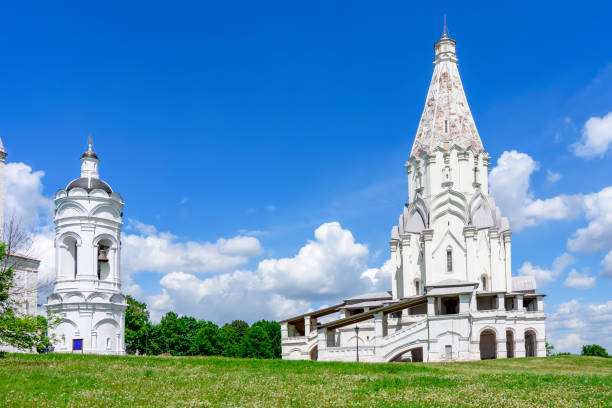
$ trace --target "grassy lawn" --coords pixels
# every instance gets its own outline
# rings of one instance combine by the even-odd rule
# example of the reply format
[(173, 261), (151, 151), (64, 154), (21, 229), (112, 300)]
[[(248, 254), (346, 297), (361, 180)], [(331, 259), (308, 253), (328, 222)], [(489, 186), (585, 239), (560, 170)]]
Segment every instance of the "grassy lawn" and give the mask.
[(0, 405), (14, 407), (24, 406), (39, 407), (72, 406), (77, 407), (140, 406), (209, 406), (234, 407), (239, 406), (322, 407), (360, 406), (377, 407), (424, 406), (449, 407), (463, 406), (516, 407), (540, 406), (555, 407), (612, 407), (612, 359), (566, 356), (542, 358), (495, 360), (468, 363), (414, 364), (321, 363), (304, 361), (259, 360), (195, 357), (113, 357), (51, 354), (47, 355), (8, 355), (0, 360)]

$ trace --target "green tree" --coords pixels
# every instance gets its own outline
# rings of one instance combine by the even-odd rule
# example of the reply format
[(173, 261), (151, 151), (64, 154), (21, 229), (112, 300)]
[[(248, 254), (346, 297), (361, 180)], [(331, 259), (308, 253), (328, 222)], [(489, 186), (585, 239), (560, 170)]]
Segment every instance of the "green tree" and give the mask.
[(150, 315), (146, 305), (144, 302), (140, 302), (128, 295), (127, 300), (128, 306), (126, 310), (125, 321), (125, 336), (127, 347), (127, 352), (131, 354), (135, 353), (137, 349), (141, 352), (149, 353), (148, 346), (148, 338), (151, 331), (151, 324), (149, 320)]
[(50, 325), (56, 323), (56, 319), (53, 316), (48, 319), (43, 316), (34, 316), (26, 314), (22, 314), (18, 315), (15, 309), (15, 302), (10, 292), (13, 282), (13, 269), (8, 263), (7, 245), (0, 242), (0, 342), (11, 345), (17, 348), (25, 350), (30, 350), (34, 348), (40, 352), (46, 346), (50, 345), (50, 340), (47, 334)]
[(554, 346), (547, 341), (545, 343), (546, 352), (546, 356), (550, 356), (553, 355), (552, 351), (554, 350)]
[(268, 358), (281, 358), (281, 330), (280, 326), (277, 322), (273, 321), (260, 320), (260, 321), (254, 323), (251, 327), (260, 327), (266, 332), (267, 336), (267, 342), (266, 347), (272, 355)]
[(271, 344), (270, 339), (265, 329), (260, 325), (253, 325), (247, 332), (242, 341), (244, 349), (244, 356), (251, 358), (274, 358), (274, 352), (270, 346)]
[(601, 346), (594, 344), (592, 345), (583, 345), (581, 355), (586, 356), (591, 356), (608, 357), (608, 354), (606, 350)]
[(190, 350), (190, 354), (195, 355), (217, 355), (221, 354), (222, 348), (221, 339), (218, 326), (211, 322), (204, 322), (200, 322), (200, 327), (199, 329), (193, 338)]
[[(234, 325), (226, 324), (219, 330), (219, 334), (221, 346), (221, 350), (220, 355), (227, 357), (244, 357), (244, 349), (242, 339), (246, 330), (244, 330), (241, 334), (241, 330)], [(248, 331), (248, 324), (247, 329)]]

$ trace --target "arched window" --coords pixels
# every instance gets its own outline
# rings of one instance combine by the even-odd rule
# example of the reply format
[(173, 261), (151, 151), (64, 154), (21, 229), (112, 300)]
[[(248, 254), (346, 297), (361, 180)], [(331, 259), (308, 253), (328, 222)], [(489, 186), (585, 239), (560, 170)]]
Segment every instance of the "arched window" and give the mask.
[(487, 290), (487, 280), (486, 276), (482, 276), (481, 283), (482, 281), (482, 289), (483, 291)]
[(421, 294), (420, 291), (421, 290), (420, 286), (420, 282), (419, 280), (415, 280), (414, 284), (415, 286), (415, 293), (416, 295), (420, 295)]
[(452, 272), (452, 249), (449, 247), (446, 252), (447, 260), (447, 272)]
[(75, 280), (77, 277), (77, 252), (78, 244), (76, 239), (71, 236), (66, 236), (63, 241), (63, 247), (61, 257), (62, 268), (64, 276), (68, 277), (72, 274)]
[(97, 245), (98, 249), (97, 254), (98, 279), (103, 281), (107, 280), (111, 278), (111, 274), (113, 261), (114, 252), (111, 250), (113, 243), (109, 240), (105, 238), (100, 240)]
[(111, 348), (111, 341), (110, 337), (107, 337), (106, 340), (106, 348), (109, 349)]

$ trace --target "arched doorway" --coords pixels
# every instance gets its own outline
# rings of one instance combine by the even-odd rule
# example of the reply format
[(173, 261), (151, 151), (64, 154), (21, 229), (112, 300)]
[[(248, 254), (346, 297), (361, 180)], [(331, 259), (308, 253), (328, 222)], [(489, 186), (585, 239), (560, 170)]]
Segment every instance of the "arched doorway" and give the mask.
[(310, 358), (310, 360), (315, 361), (319, 360), (318, 359), (318, 347), (316, 344), (312, 349), (309, 354)]
[(481, 360), (490, 359), (496, 359), (496, 336), (493, 330), (488, 329), (481, 332), (480, 337), (480, 352)]
[(533, 330), (529, 330), (525, 332), (525, 351), (526, 357), (535, 357), (536, 355), (536, 334)]
[(392, 362), (423, 362), (423, 347), (418, 347), (413, 349), (406, 351), (398, 355), (390, 361)]
[(506, 334), (506, 342), (507, 358), (514, 358), (514, 336), (512, 331), (507, 329)]

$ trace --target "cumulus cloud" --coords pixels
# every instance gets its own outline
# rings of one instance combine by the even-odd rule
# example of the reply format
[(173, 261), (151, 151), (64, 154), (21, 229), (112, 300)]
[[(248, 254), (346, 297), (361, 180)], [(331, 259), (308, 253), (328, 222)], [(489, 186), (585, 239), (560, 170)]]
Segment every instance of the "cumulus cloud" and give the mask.
[(580, 140), (575, 143), (570, 147), (575, 156), (587, 159), (591, 159), (597, 157), (603, 157), (608, 150), (612, 140), (612, 111), (603, 117), (592, 117), (586, 121), (582, 131), (582, 136)]
[(42, 304), (46, 300), (46, 296), (51, 293), (53, 281), (55, 277), (54, 231), (52, 223), (53, 200), (43, 194), (43, 178), (45, 173), (41, 171), (35, 171), (29, 166), (23, 163), (7, 163), (5, 167), (5, 196), (4, 209), (5, 219), (14, 218), (31, 236), (31, 248), (19, 249), (26, 254), (41, 261), (38, 276), (39, 285), (38, 302)]
[(520, 231), (526, 226), (535, 224), (525, 213), (524, 209), (532, 200), (532, 193), (529, 191), (531, 174), (538, 169), (538, 163), (526, 154), (513, 150), (503, 152), (497, 163), (497, 166), (492, 169), (489, 176), (490, 192), (495, 198), (496, 203), (500, 206), (503, 215), (509, 219), (512, 227), (515, 231)]
[(567, 253), (563, 253), (554, 260), (550, 269), (545, 268), (535, 265), (530, 262), (524, 262), (522, 266), (518, 270), (518, 274), (521, 276), (533, 276), (536, 280), (537, 287), (540, 288), (547, 284), (555, 281), (563, 272), (566, 269), (576, 261), (573, 256)]
[(260, 261), (256, 270), (237, 270), (202, 278), (193, 273), (177, 271), (166, 274), (161, 280), (162, 293), (148, 298), (154, 316), (159, 316), (166, 311), (171, 310), (221, 322), (239, 318), (250, 320), (263, 318), (278, 319), (311, 310), (314, 303), (327, 302), (335, 303), (343, 298), (370, 291), (388, 289), (390, 285), (390, 262), (385, 263), (381, 268), (368, 268), (366, 263), (369, 253), (367, 246), (356, 242), (351, 232), (336, 222), (321, 224), (314, 232), (314, 240), (308, 242), (291, 258), (271, 258)]
[(570, 250), (590, 253), (601, 250), (612, 248), (612, 186), (605, 188), (599, 192), (586, 195), (583, 200), (585, 215), (590, 222), (585, 228), (581, 228), (576, 231), (572, 238), (568, 239), (568, 247)]
[(612, 251), (609, 251), (604, 258), (601, 263), (603, 268), (602, 269), (599, 276), (602, 278), (607, 279), (612, 278)]
[(132, 229), (141, 233), (127, 234), (123, 237), (122, 258), (123, 273), (130, 274), (140, 271), (147, 271), (167, 273), (177, 271), (202, 273), (227, 271), (247, 263), (250, 257), (261, 254), (263, 250), (262, 246), (257, 238), (248, 236), (237, 236), (229, 239), (220, 238), (215, 242), (198, 242), (192, 241), (182, 242), (175, 235), (165, 232), (159, 232), (153, 227), (138, 222)]
[(43, 186), (42, 179), (45, 173), (42, 171), (35, 171), (29, 166), (23, 163), (7, 163), (5, 167), (5, 195), (4, 210), (5, 218), (14, 217), (24, 223), (27, 228), (34, 230), (49, 225), (53, 212), (53, 200), (43, 194)]
[(550, 171), (552, 170), (547, 170), (547, 181), (551, 183), (555, 183), (561, 180), (562, 176), (561, 173)]
[(583, 302), (579, 299), (573, 299), (559, 305), (553, 313), (547, 314), (547, 329), (549, 334), (550, 340), (555, 347), (555, 351), (561, 351), (578, 352), (583, 344), (599, 344), (609, 350), (612, 349), (612, 301), (606, 301), (602, 303)]
[(595, 277), (590, 276), (587, 271), (580, 273), (574, 269), (569, 272), (564, 284), (568, 287), (575, 289), (589, 289), (595, 286)]
[(581, 215), (584, 204), (583, 196), (580, 194), (575, 195), (561, 195), (544, 200), (538, 199), (531, 202), (524, 208), (524, 215), (528, 218), (530, 225), (536, 224), (536, 220), (567, 220), (574, 219)]

